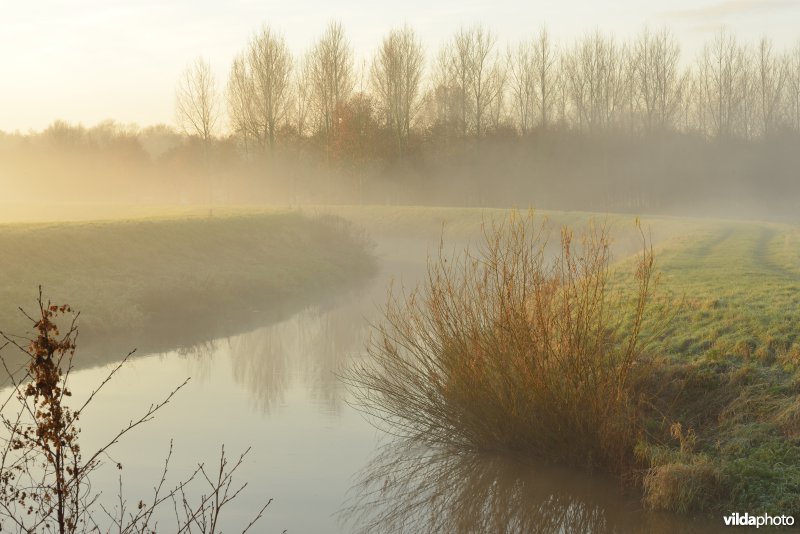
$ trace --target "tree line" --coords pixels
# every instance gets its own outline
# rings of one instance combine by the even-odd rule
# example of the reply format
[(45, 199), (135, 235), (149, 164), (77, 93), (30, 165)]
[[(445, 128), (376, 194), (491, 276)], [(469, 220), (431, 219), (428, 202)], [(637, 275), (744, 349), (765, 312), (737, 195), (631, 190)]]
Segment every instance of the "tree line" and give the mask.
[(266, 25), (254, 35), (232, 63), (225, 88), (220, 90), (207, 62), (200, 59), (186, 68), (178, 88), (177, 120), (187, 133), (206, 139), (222, 114), (228, 115), (229, 134), (236, 137), (244, 151), (274, 151), (282, 138), (316, 137), (329, 149), (361, 113), (387, 136), (396, 155), (406, 154), (413, 135), (480, 139), (502, 132), (525, 136), (536, 129), (559, 128), (585, 132), (612, 131), (647, 135), (656, 132), (685, 132), (715, 138), (754, 139), (787, 131), (800, 132), (800, 43), (790, 50), (777, 50), (766, 36), (754, 45), (740, 42), (735, 35), (724, 29), (708, 41), (697, 58), (682, 61), (680, 45), (669, 29), (645, 30), (627, 43), (596, 30), (570, 43), (555, 43), (545, 27), (529, 39), (503, 49), (495, 33), (481, 25), (461, 29), (433, 55), (427, 53), (414, 29), (408, 26), (390, 31), (379, 44), (370, 62), (357, 69), (353, 49), (341, 24), (333, 21), (305, 54), (293, 55), (281, 33)]
[(705, 213), (712, 211), (795, 214), (800, 207), (800, 179), (800, 44), (780, 50), (767, 38), (747, 44), (725, 29), (711, 37), (696, 57), (686, 57), (670, 29), (644, 30), (627, 42), (596, 30), (569, 42), (556, 42), (544, 27), (521, 42), (503, 46), (494, 32), (481, 24), (460, 29), (437, 50), (427, 50), (415, 30), (407, 25), (387, 32), (369, 59), (359, 64), (342, 24), (332, 21), (304, 53), (291, 51), (283, 34), (265, 25), (244, 42), (221, 80), (201, 57), (189, 63), (179, 77), (175, 97), (176, 127), (164, 125), (141, 128), (108, 122), (89, 128), (57, 122), (41, 133), (0, 134), (0, 166), (6, 166), (5, 181), (29, 189), (39, 182), (36, 198), (46, 189), (60, 194), (150, 202), (399, 203), (513, 206), (610, 211)]
[[(800, 44), (781, 51), (766, 36), (754, 44), (744, 43), (726, 29), (712, 36), (695, 58), (682, 57), (680, 43), (669, 29), (644, 30), (627, 42), (596, 30), (570, 42), (557, 43), (544, 27), (524, 41), (503, 47), (494, 32), (482, 25), (461, 28), (435, 52), (426, 50), (414, 29), (406, 25), (386, 33), (369, 61), (359, 66), (342, 24), (333, 21), (305, 53), (292, 54), (282, 33), (266, 25), (253, 35), (234, 60), (224, 87), (215, 85), (208, 63), (200, 59), (187, 68), (177, 97), (178, 121), (185, 133), (202, 138), (204, 130), (193, 126), (203, 106), (187, 109), (185, 95), (211, 94), (209, 118), (227, 117), (227, 138), (233, 141), (247, 160), (314, 159), (337, 176), (334, 188), (340, 200), (501, 205), (522, 202), (560, 208), (669, 211), (676, 207), (704, 212), (712, 205), (721, 210), (771, 211), (776, 196), (786, 213), (796, 210), (784, 197), (795, 192), (793, 175), (800, 143)], [(329, 180), (326, 193), (319, 198), (336, 201)]]

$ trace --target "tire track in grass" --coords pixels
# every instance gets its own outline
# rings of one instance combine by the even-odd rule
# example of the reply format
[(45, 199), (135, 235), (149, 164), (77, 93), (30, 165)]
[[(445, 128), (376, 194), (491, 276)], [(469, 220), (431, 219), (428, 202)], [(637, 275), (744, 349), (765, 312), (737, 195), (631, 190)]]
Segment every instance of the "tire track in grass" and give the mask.
[(788, 268), (780, 263), (775, 256), (775, 251), (774, 247), (776, 240), (783, 237), (784, 233), (779, 233), (777, 229), (771, 225), (765, 225), (760, 228), (761, 232), (756, 243), (752, 251), (752, 260), (755, 265), (758, 265), (761, 271), (766, 274), (789, 281), (797, 281), (798, 277), (798, 273)]
[(790, 268), (792, 262), (778, 253), (789, 229), (769, 223), (746, 222), (731, 222), (701, 230), (669, 245), (664, 249), (662, 267), (666, 277), (667, 287), (676, 298), (682, 299), (682, 310), (670, 333), (673, 338), (669, 344), (679, 354), (699, 356), (711, 350), (720, 355), (733, 354), (744, 355), (759, 348), (763, 346), (770, 357), (792, 345), (797, 337), (788, 325), (800, 319), (796, 310), (800, 309), (800, 274)]

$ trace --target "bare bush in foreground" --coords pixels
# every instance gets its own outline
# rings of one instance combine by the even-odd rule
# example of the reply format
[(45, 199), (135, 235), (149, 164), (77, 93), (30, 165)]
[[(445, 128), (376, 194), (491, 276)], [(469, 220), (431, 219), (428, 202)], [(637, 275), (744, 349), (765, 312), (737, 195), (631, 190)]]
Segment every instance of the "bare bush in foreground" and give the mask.
[[(224, 506), (239, 495), (246, 485), (234, 486), (232, 476), (241, 465), (247, 451), (232, 464), (227, 458), (223, 447), (217, 472), (212, 472), (200, 463), (191, 475), (174, 486), (167, 486), (167, 473), (172, 452), (171, 446), (158, 484), (154, 487), (152, 498), (132, 505), (124, 501), (120, 482), (119, 502), (112, 508), (100, 502), (100, 495), (91, 487), (91, 474), (102, 466), (112, 446), (131, 430), (149, 421), (188, 383), (188, 379), (171, 391), (161, 402), (151, 405), (142, 416), (125, 424), (108, 441), (93, 452), (85, 453), (80, 446), (79, 418), (100, 392), (125, 364), (133, 353), (122, 359), (77, 409), (70, 408), (67, 401), (73, 395), (68, 385), (77, 338), (76, 315), (67, 305), (58, 306), (44, 303), (40, 287), (37, 318), (26, 315), (33, 322), (35, 337), (29, 339), (0, 332), (5, 342), (0, 348), (15, 348), (28, 357), (24, 369), (11, 370), (0, 352), (0, 359), (12, 385), (8, 395), (0, 407), (0, 423), (5, 431), (0, 440), (0, 531), (69, 533), (108, 532), (108, 524), (118, 533), (155, 533), (159, 527), (155, 511), (162, 505), (172, 503), (175, 510), (175, 532), (220, 532), (219, 516)], [(198, 498), (189, 498), (189, 489), (194, 481), (207, 483), (206, 491)], [(66, 333), (60, 333), (58, 321), (72, 314)], [(261, 517), (269, 501), (255, 515), (245, 532)], [(18, 371), (24, 371), (22, 378), (17, 378)]]

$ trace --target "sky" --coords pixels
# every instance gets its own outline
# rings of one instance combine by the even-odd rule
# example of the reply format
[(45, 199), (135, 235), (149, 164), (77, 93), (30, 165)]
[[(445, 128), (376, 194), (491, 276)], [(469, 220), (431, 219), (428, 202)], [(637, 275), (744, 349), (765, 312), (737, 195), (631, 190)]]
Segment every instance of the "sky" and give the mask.
[(175, 88), (182, 69), (199, 55), (209, 60), (222, 88), (233, 58), (261, 26), (267, 24), (283, 33), (294, 54), (304, 53), (332, 20), (341, 20), (360, 62), (368, 60), (387, 31), (407, 23), (419, 33), (429, 57), (461, 27), (481, 23), (496, 32), (501, 48), (531, 36), (544, 24), (557, 41), (569, 43), (589, 32), (600, 29), (623, 39), (633, 36), (644, 27), (657, 28), (668, 26), (682, 43), (684, 58), (691, 60), (701, 51), (703, 42), (725, 26), (744, 41), (755, 42), (766, 34), (779, 49), (800, 43), (800, 0), (728, 0), (704, 2), (680, 0), (489, 0), (408, 0), (390, 4), (376, 1), (248, 0), (126, 0), (0, 0), (0, 132), (40, 130), (58, 119), (90, 126), (108, 119), (145, 126), (160, 123), (174, 124)]

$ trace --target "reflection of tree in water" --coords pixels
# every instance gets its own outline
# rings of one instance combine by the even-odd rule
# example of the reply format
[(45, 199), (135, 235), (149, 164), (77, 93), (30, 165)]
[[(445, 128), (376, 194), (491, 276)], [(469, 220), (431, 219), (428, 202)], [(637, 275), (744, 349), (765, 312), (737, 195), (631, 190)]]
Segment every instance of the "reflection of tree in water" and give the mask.
[[(175, 351), (178, 356), (186, 361), (188, 366), (189, 375), (198, 380), (204, 381), (211, 377), (213, 370), (213, 362), (212, 358), (219, 348), (219, 344), (218, 340), (210, 340), (193, 345), (190, 347), (180, 347)], [(168, 353), (163, 353), (159, 356), (162, 360), (169, 357)]]
[(254, 401), (260, 410), (267, 412), (278, 403), (282, 402), (293, 378), (299, 380), (301, 386), (309, 390), (314, 400), (327, 410), (336, 413), (340, 411), (345, 394), (345, 388), (335, 375), (352, 352), (360, 349), (362, 336), (365, 330), (364, 311), (354, 296), (330, 308), (312, 307), (284, 321), (247, 333), (228, 338), (226, 347), (229, 352), (234, 380), (244, 386), (253, 396)]
[(231, 337), (227, 341), (234, 380), (245, 387), (251, 393), (253, 401), (261, 411), (268, 412), (272, 406), (282, 402), (289, 383), (290, 355), (295, 352), (292, 342), (298, 339), (296, 322), (291, 319), (252, 332)]
[[(249, 332), (179, 350), (191, 366), (197, 366), (191, 374), (200, 378), (209, 377), (222, 356), (227, 353), (230, 358), (234, 380), (251, 393), (254, 402), (261, 411), (268, 412), (277, 404), (283, 402), (293, 383), (309, 392), (313, 402), (332, 414), (340, 414), (347, 393), (344, 384), (336, 377), (349, 358), (363, 355), (364, 342), (368, 329), (368, 322), (380, 311), (376, 304), (385, 300), (386, 279), (378, 277), (363, 287), (320, 305), (311, 307), (284, 320)], [(414, 269), (412, 280), (416, 280), (421, 274)]]
[(559, 470), (545, 469), (512, 459), (417, 446), (407, 443), (389, 444), (362, 472), (347, 507), (340, 514), (340, 518), (350, 529), (362, 532), (554, 533), (681, 532), (708, 532), (708, 525), (692, 525), (667, 516), (642, 513), (635, 504), (620, 498), (618, 488), (608, 481)]
[(346, 388), (343, 382), (335, 376), (343, 370), (343, 366), (354, 353), (362, 350), (367, 329), (363, 308), (354, 302), (348, 305), (339, 306), (326, 310), (315, 310), (315, 318), (312, 322), (316, 327), (308, 330), (309, 335), (303, 347), (305, 356), (300, 360), (306, 364), (305, 372), (314, 400), (334, 413), (339, 413), (346, 394)]

